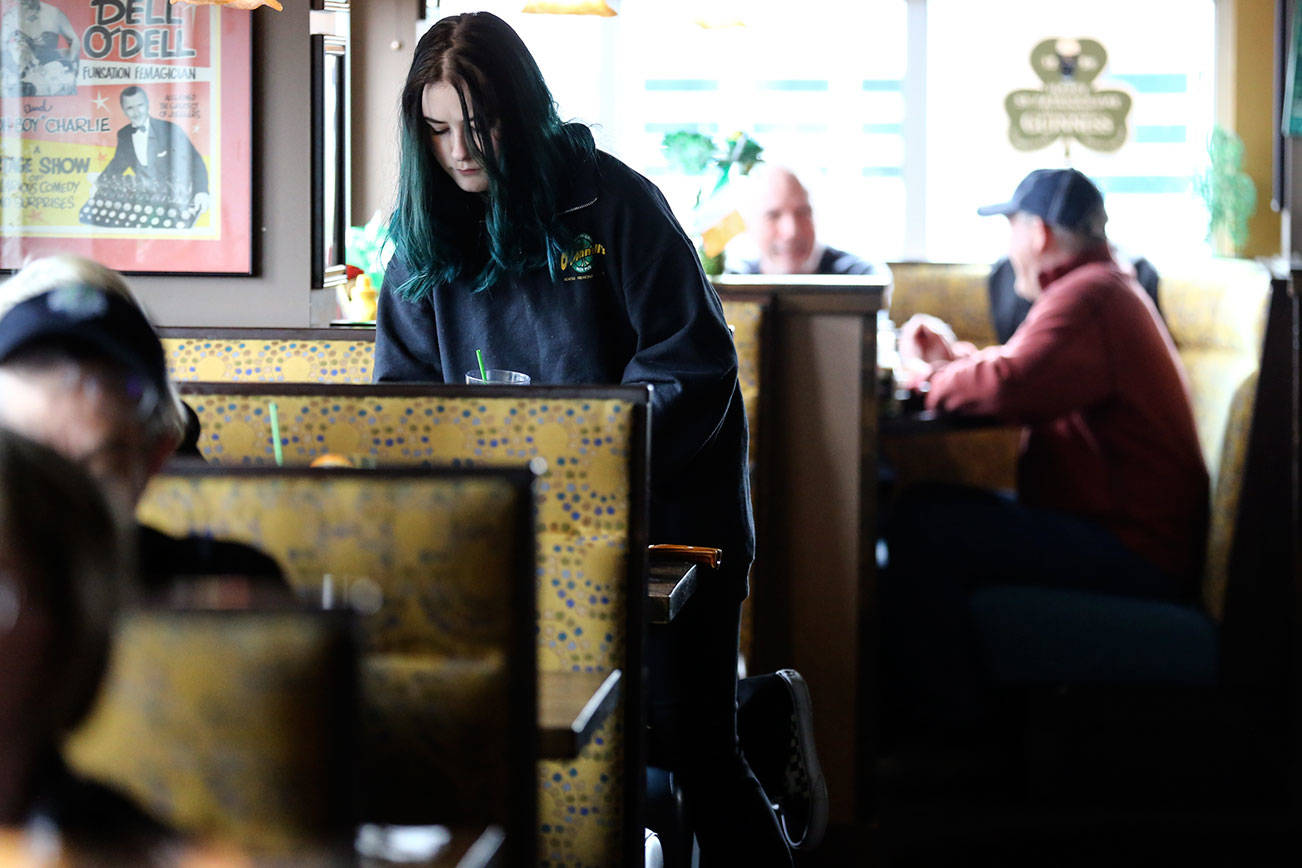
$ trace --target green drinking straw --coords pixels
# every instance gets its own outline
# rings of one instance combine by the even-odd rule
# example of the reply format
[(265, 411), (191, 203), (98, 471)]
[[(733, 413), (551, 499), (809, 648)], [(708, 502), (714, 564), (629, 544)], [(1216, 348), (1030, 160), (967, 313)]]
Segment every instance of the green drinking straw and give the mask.
[(481, 349), (476, 349), (476, 356), (481, 377), (483, 381), (487, 382), (487, 376), (482, 351)]
[(281, 439), (278, 421), (278, 409), (276, 403), (273, 401), (269, 403), (269, 411), (273, 440), (273, 450), (275, 461), (278, 466), (283, 466), (283, 456)]

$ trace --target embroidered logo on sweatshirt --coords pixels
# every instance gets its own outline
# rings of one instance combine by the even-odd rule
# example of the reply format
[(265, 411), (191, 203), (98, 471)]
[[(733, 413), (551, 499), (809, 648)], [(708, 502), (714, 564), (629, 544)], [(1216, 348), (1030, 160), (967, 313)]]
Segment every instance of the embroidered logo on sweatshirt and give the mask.
[(565, 278), (569, 280), (578, 279), (590, 275), (594, 266), (594, 260), (597, 255), (606, 255), (606, 250), (603, 244), (597, 243), (587, 234), (579, 234), (575, 240), (575, 250), (560, 255), (560, 268), (561, 272), (571, 271), (575, 276)]

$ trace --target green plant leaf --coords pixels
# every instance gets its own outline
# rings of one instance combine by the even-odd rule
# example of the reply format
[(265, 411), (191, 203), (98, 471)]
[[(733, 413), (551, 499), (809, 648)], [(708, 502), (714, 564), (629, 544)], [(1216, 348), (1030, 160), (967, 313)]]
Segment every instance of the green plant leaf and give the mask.
[(689, 175), (700, 175), (713, 161), (716, 149), (714, 141), (706, 135), (694, 131), (682, 130), (664, 134), (662, 147), (671, 166)]

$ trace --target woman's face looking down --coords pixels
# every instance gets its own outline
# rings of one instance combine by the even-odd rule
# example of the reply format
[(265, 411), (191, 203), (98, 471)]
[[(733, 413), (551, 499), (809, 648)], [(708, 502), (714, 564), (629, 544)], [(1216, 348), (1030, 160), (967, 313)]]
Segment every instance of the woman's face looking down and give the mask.
[(471, 137), (478, 135), (481, 118), (464, 118), (458, 91), (449, 82), (441, 81), (424, 86), (422, 108), (437, 162), (461, 190), (470, 193), (486, 193), (489, 188), (489, 178), (471, 143)]

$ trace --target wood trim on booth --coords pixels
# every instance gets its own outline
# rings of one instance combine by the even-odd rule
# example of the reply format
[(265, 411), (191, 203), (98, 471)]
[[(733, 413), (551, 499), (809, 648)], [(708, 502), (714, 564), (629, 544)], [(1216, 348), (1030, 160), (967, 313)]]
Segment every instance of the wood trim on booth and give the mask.
[(275, 328), (247, 327), (164, 327), (156, 330), (161, 339), (245, 340), (279, 340), (320, 341), (340, 340), (374, 342), (375, 328), (367, 327)]
[(837, 761), (824, 764), (835, 824), (869, 816), (872, 789), (876, 636), (875, 632), (876, 364), (876, 317), (891, 279), (885, 276), (800, 276), (724, 275), (713, 281), (724, 299), (766, 295), (774, 299), (768, 315), (773, 331), (767, 349), (773, 375), (765, 382), (765, 406), (773, 423), (764, 435), (773, 451), (773, 463), (766, 469), (769, 530), (757, 540), (758, 557), (769, 561), (773, 575), (764, 592), (785, 604), (781, 617), (756, 634), (757, 649), (776, 649), (779, 665), (797, 667), (810, 685), (818, 750)]

